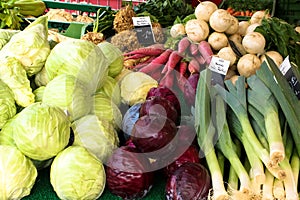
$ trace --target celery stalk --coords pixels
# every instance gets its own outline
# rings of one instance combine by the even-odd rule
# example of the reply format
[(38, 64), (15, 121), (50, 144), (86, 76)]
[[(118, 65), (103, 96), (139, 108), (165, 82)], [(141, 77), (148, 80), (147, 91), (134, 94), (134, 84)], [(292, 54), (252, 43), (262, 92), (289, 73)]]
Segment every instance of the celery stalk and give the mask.
[[(300, 122), (300, 102), (296, 96), (285, 78), (280, 71), (276, 65), (270, 57), (266, 56), (268, 64), (265, 62), (263, 62), (259, 70), (256, 71), (256, 74), (263, 83), (268, 87), (275, 97), (281, 108), (289, 124), (293, 137), (293, 139), (296, 144), (295, 147), (300, 155), (300, 130), (299, 126)], [(269, 65), (272, 70), (269, 69)], [(274, 77), (275, 75), (276, 81), (275, 81)]]
[(253, 152), (255, 152), (257, 156), (261, 159), (264, 164), (274, 176), (280, 179), (284, 179), (285, 175), (284, 171), (277, 166), (275, 166), (269, 156), (269, 152), (265, 149), (257, 138), (250, 123), (247, 110), (246, 94), (245, 81), (245, 77), (240, 76), (236, 82), (236, 88), (230, 80), (224, 81), (229, 91), (225, 90), (225, 89), (218, 85), (214, 86), (218, 93), (225, 101), (231, 108), (238, 118), (244, 133), (239, 133), (241, 138), (242, 143), (249, 142), (252, 148)]
[(250, 178), (248, 174), (233, 147), (232, 140), (230, 135), (229, 128), (227, 123), (226, 116), (225, 104), (223, 100), (220, 96), (216, 95), (215, 97), (216, 107), (216, 111), (217, 109), (218, 113), (216, 116), (216, 122), (217, 130), (219, 137), (219, 139), (217, 143), (217, 147), (224, 155), (229, 161), (235, 170), (239, 178), (240, 182), (240, 191), (244, 194), (250, 194), (251, 190), (251, 183)]
[(275, 98), (271, 92), (265, 85), (256, 75), (253, 75), (247, 78), (247, 82), (250, 87), (247, 92), (247, 99), (248, 103), (254, 107), (262, 114), (264, 118), (265, 126), (269, 147), (270, 157), (274, 165), (276, 165), (283, 160), (285, 155), (284, 148), (282, 140), (281, 126), (280, 125), (278, 110), (278, 106), (277, 102)]
[(215, 128), (212, 121), (211, 108), (211, 94), (210, 90), (211, 86), (211, 74), (209, 69), (201, 71), (199, 79), (196, 92), (195, 107), (195, 126), (197, 133), (197, 140), (199, 145), (205, 156), (206, 161), (211, 175), (213, 194), (213, 199), (219, 200), (220, 199), (228, 199), (229, 196), (225, 189), (223, 178), (223, 174), (222, 173), (219, 165), (214, 147)]

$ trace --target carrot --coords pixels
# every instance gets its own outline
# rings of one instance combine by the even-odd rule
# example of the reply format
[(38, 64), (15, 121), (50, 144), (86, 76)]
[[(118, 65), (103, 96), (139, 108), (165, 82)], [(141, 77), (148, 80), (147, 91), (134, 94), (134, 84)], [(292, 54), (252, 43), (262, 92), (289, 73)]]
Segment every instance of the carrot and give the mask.
[(198, 45), (198, 49), (200, 53), (204, 59), (207, 64), (210, 64), (213, 54), (212, 48), (211, 48), (210, 44), (206, 41), (201, 41)]
[(199, 52), (198, 49), (198, 45), (195, 43), (191, 43), (190, 46), (189, 51), (190, 49), (190, 53), (192, 56), (196, 56)]
[(173, 87), (174, 81), (174, 71), (172, 70), (173, 71), (168, 70), (162, 78), (159, 83), (160, 86), (164, 86), (170, 89)]
[(155, 69), (160, 67), (168, 62), (170, 54), (172, 53), (172, 50), (170, 49), (165, 50), (164, 52), (154, 59), (149, 63), (145, 66), (138, 71), (140, 71), (145, 73), (150, 72), (152, 71), (150, 70), (155, 70)]
[(184, 88), (187, 81), (187, 78), (183, 76), (182, 77), (180, 73), (175, 73), (176, 81), (173, 82), (176, 83), (178, 88), (183, 92), (184, 92)]
[(179, 54), (183, 54), (189, 47), (191, 43), (191, 42), (188, 37), (183, 37), (178, 43), (178, 52)]
[(242, 10), (240, 16), (245, 16), (245, 12), (243, 11)]
[(200, 65), (196, 59), (192, 59), (189, 63), (187, 67), (188, 67), (188, 72), (189, 70), (190, 74), (197, 73), (200, 71)]
[(131, 59), (138, 59), (146, 57), (146, 55), (142, 54), (132, 54), (134, 55), (126, 56), (124, 57), (124, 61)]
[(146, 47), (142, 47), (144, 48), (140, 48), (129, 52), (123, 54), (124, 56), (128, 56), (136, 54), (142, 54), (146, 56), (148, 55), (149, 56), (157, 56), (164, 52), (165, 50), (161, 48)]
[(230, 14), (232, 14), (236, 11), (231, 7), (230, 6), (227, 8), (227, 12)]
[(187, 70), (188, 63), (184, 61), (181, 61), (179, 65), (179, 71), (178, 69), (180, 76), (184, 77), (185, 74)]
[(161, 67), (156, 70), (150, 72), (149, 75), (155, 80), (159, 82), (160, 78), (161, 80), (162, 75), (161, 71)]
[(250, 10), (246, 10), (245, 12), (245, 16), (250, 16)]
[(241, 11), (236, 11), (231, 15), (236, 16), (240, 16), (241, 15)]
[(168, 71), (172, 70), (176, 67), (177, 63), (179, 63), (182, 59), (183, 57), (177, 52), (179, 51), (172, 51), (166, 64), (162, 71), (162, 73), (166, 73)]

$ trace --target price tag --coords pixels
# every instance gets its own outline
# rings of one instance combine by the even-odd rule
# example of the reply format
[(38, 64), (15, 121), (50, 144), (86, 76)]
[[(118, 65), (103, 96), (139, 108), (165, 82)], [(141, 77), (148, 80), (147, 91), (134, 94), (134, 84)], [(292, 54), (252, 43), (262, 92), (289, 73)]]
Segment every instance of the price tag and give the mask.
[(298, 98), (299, 100), (300, 98), (300, 84), (293, 72), (290, 61), (289, 60), (289, 56), (287, 56), (282, 63), (279, 68), (282, 73), (288, 82), (291, 87)]
[(212, 83), (213, 85), (218, 84), (222, 86), (224, 85), (224, 81), (225, 75), (226, 75), (230, 65), (230, 61), (225, 60), (221, 58), (214, 56), (213, 56), (208, 68), (212, 71)]
[(155, 39), (152, 28), (151, 21), (149, 16), (144, 16), (146, 17), (132, 17), (133, 21), (134, 28), (137, 34), (138, 41), (142, 44), (149, 45), (153, 44), (155, 43)]

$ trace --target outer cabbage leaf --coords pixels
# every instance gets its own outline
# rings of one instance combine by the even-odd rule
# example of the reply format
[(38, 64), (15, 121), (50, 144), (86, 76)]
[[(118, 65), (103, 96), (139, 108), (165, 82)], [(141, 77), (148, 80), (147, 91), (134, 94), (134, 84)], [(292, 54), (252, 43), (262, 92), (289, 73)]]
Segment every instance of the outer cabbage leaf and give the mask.
[(18, 125), (14, 127), (14, 131), (13, 135), (15, 143), (20, 151), (27, 156), (32, 159), (43, 161), (51, 158), (55, 156), (68, 145), (69, 140), (70, 136), (70, 128), (71, 124), (63, 110), (57, 107), (50, 106), (38, 102), (32, 104), (24, 109), (13, 118), (14, 122), (12, 122)]
[(44, 65), (47, 58), (50, 52), (50, 47), (47, 39), (48, 37), (48, 23), (47, 16), (41, 16), (29, 25), (22, 31), (13, 35), (7, 44), (1, 49), (0, 54), (2, 57), (9, 56), (17, 58), (22, 64), (28, 75), (31, 76), (35, 74), (41, 70)]
[(4, 145), (15, 146), (16, 148), (16, 144), (15, 144), (13, 136), (15, 124), (14, 126), (13, 122), (13, 118), (12, 118), (6, 122), (2, 128), (0, 132), (0, 145)]
[(121, 104), (121, 94), (120, 87), (118, 83), (115, 79), (110, 76), (107, 76), (105, 79), (103, 86), (101, 88), (97, 89), (96, 93), (102, 93), (106, 95), (109, 98), (118, 106)]
[(0, 78), (12, 91), (14, 95), (14, 98), (17, 104), (23, 107), (26, 107), (34, 102), (34, 95), (30, 86), (30, 82), (28, 78), (27, 77), (26, 72), (22, 65), (20, 61), (19, 62), (16, 58), (10, 57), (1, 57), (0, 60)]
[(35, 167), (31, 161), (27, 158), (15, 147), (3, 145), (0, 145), (0, 178), (1, 176), (0, 183), (0, 199), (21, 199), (26, 196), (29, 195), (34, 184), (37, 176), (37, 171)]
[(49, 81), (50, 81), (45, 68), (44, 66), (35, 76), (34, 79), (35, 84), (39, 87), (40, 86), (46, 86)]
[(72, 125), (72, 129), (74, 133), (74, 141), (73, 145), (77, 145), (85, 147), (88, 150), (104, 163), (111, 154), (115, 148), (117, 148), (119, 144), (119, 140), (118, 135), (112, 124), (104, 120), (99, 120), (96, 115), (87, 115), (75, 121)]
[(86, 86), (79, 80), (75, 76), (67, 74), (62, 74), (57, 76), (46, 85), (44, 90), (43, 99), (43, 103), (50, 105), (59, 107), (67, 112), (70, 117), (70, 120), (73, 121), (91, 112), (92, 106), (92, 94), (88, 91)]
[(91, 42), (86, 40), (75, 39), (73, 40), (69, 40), (63, 41), (57, 44), (51, 51), (50, 55), (49, 55), (45, 64), (45, 69), (49, 79), (50, 80), (54, 79), (57, 76), (63, 74), (67, 74), (75, 76), (75, 77), (86, 85), (88, 90), (94, 93), (97, 88), (101, 87), (108, 73), (108, 64), (107, 60), (101, 50), (98, 46)]
[(42, 102), (44, 92), (45, 88), (45, 86), (41, 86), (37, 88), (33, 91), (33, 93), (35, 96), (35, 102)]
[(94, 98), (92, 111), (91, 113), (96, 115), (100, 120), (105, 120), (113, 124), (114, 128), (117, 130), (121, 128), (122, 118), (122, 114), (118, 106), (110, 99), (105, 95), (102, 93), (97, 93), (92, 97)]
[(109, 68), (108, 75), (112, 77), (116, 77), (122, 70), (124, 65), (123, 66), (124, 57), (122, 51), (117, 47), (110, 43), (106, 41), (104, 41), (98, 44), (98, 45), (104, 54), (107, 59), (109, 63)]
[(21, 31), (17, 30), (5, 29), (0, 29), (0, 50), (7, 44), (13, 35)]
[(61, 152), (55, 157), (51, 166), (50, 175), (50, 181), (56, 193), (60, 199), (68, 200), (77, 199), (75, 200), (98, 199), (104, 191), (106, 180), (106, 176), (103, 164), (94, 156), (87, 150), (83, 147), (79, 146), (70, 146)]
[(0, 130), (6, 122), (16, 114), (16, 108), (14, 96), (12, 91), (5, 83), (0, 80)]

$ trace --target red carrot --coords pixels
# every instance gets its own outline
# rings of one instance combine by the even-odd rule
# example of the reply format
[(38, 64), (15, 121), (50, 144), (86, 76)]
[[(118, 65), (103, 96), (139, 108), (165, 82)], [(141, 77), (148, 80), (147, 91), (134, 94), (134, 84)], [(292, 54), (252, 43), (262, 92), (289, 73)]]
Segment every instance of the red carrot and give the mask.
[(140, 48), (123, 54), (124, 56), (128, 56), (136, 54), (142, 54), (146, 56), (148, 55), (149, 56), (157, 56), (164, 52), (165, 50), (160, 48), (146, 47), (142, 47), (144, 48)]
[(188, 69), (191, 74), (195, 73), (200, 71), (201, 68), (200, 65), (196, 59), (192, 59), (189, 63), (188, 65)]
[(134, 55), (126, 56), (124, 57), (124, 61), (131, 59), (138, 59), (146, 57), (148, 55), (140, 54), (132, 54)]
[(168, 70), (162, 78), (159, 83), (160, 86), (164, 86), (170, 89), (173, 87), (174, 81), (174, 71), (172, 71)]
[(161, 68), (156, 69), (158, 70), (152, 71), (148, 74), (155, 80), (159, 82), (162, 77)]
[(179, 65), (179, 72), (180, 76), (184, 77), (185, 74), (187, 70), (188, 63), (184, 61), (181, 61)]
[(153, 70), (154, 70), (165, 64), (166, 64), (169, 59), (169, 57), (172, 51), (171, 49), (168, 49), (164, 51), (164, 52), (154, 59), (147, 65), (140, 69), (140, 71), (145, 73), (150, 72)]
[(210, 64), (213, 54), (212, 48), (211, 48), (210, 44), (206, 41), (202, 41), (198, 44), (198, 48), (200, 53), (204, 59), (207, 64)]
[(176, 79), (178, 79), (174, 82), (176, 82), (179, 89), (183, 92), (184, 92), (184, 87), (187, 81), (187, 78), (183, 76), (179, 73), (175, 73)]
[(189, 50), (191, 55), (191, 56), (195, 56), (199, 53), (198, 46), (196, 43), (192, 43), (190, 46)]
[(179, 51), (173, 51), (170, 55), (168, 61), (162, 71), (162, 73), (165, 73), (170, 70), (173, 70), (176, 66), (182, 59), (183, 57), (177, 52)]
[(183, 37), (178, 43), (178, 53), (180, 54), (184, 54), (184, 53), (189, 47), (191, 43), (191, 42), (188, 37)]

